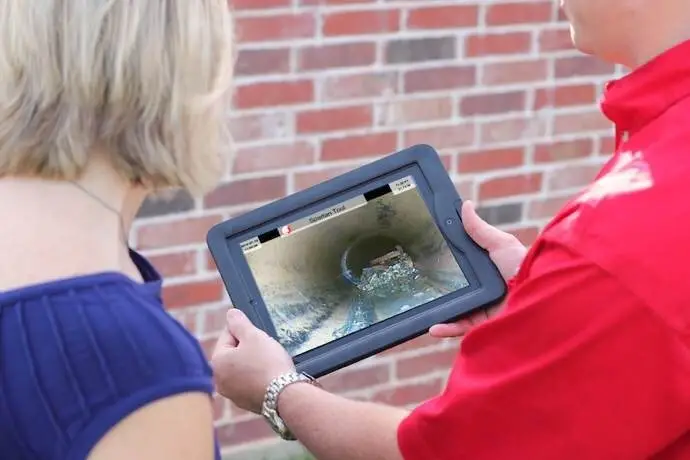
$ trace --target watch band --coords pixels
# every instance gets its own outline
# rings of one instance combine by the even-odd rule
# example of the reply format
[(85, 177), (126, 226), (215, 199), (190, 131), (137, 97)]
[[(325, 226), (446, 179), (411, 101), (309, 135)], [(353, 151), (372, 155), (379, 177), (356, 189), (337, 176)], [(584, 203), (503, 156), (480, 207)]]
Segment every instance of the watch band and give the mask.
[(295, 383), (304, 382), (320, 387), (317, 381), (312, 377), (304, 373), (290, 372), (273, 379), (267, 388), (262, 406), (262, 414), (272, 428), (282, 439), (292, 441), (296, 439), (283, 420), (280, 416), (277, 409), (278, 399), (281, 393), (286, 387)]

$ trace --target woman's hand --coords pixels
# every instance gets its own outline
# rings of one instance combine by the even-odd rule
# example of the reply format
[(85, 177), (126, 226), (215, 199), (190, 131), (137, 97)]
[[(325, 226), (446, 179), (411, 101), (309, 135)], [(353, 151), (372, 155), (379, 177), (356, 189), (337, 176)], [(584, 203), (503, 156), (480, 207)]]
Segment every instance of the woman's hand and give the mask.
[(287, 372), (293, 372), (295, 368), (291, 358), (285, 349), (275, 340), (263, 331), (255, 327), (241, 311), (234, 308), (227, 312), (226, 328), (217, 343), (211, 359), (218, 393), (229, 399), (240, 408), (256, 413), (260, 413), (266, 390), (273, 379)]
[[(464, 201), (461, 212), (462, 219), (466, 232), (477, 244), (487, 250), (492, 260), (506, 281), (515, 275), (527, 251), (526, 247), (514, 236), (488, 224), (476, 213), (473, 203), (469, 201)], [(429, 331), (430, 335), (439, 338), (461, 337), (472, 327), (485, 321), (498, 312), (502, 305), (498, 305), (487, 310), (480, 311), (467, 318), (454, 323), (433, 325)]]

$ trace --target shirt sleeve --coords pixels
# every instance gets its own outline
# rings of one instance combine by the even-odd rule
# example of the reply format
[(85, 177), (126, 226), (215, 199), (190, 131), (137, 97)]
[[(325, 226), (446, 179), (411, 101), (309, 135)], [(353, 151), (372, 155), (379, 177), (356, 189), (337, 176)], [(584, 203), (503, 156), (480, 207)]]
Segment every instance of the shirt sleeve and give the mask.
[(547, 243), (529, 268), (529, 272), (508, 296), (504, 312), (492, 320), (477, 327), (466, 336), (444, 392), (416, 409), (401, 423), (398, 433), (399, 446), (405, 460), (523, 459), (598, 460), (649, 458), (682, 435), (687, 430), (690, 396), (687, 383), (690, 376), (690, 357), (686, 348), (671, 329), (613, 277), (583, 257), (562, 246)]

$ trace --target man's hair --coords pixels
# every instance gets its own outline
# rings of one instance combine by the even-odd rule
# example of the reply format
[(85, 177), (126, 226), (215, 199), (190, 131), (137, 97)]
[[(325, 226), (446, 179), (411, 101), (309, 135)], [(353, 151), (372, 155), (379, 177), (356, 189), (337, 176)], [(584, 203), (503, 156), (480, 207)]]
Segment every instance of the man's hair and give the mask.
[(25, 176), (59, 180), (76, 180), (86, 168), (90, 153), (104, 151), (115, 168), (126, 180), (153, 188), (182, 187), (194, 192), (202, 192), (215, 185), (224, 171), (230, 139), (224, 114), (231, 84), (234, 60), (232, 23), (227, 0), (0, 0), (0, 176)]

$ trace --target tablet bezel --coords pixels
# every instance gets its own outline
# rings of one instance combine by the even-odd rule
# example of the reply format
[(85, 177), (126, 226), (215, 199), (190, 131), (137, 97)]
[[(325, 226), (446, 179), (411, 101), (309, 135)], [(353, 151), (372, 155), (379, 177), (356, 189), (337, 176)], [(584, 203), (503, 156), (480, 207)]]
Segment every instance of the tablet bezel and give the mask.
[(486, 308), (501, 301), (506, 293), (506, 284), (486, 252), (467, 235), (463, 228), (459, 211), (462, 201), (437, 152), (429, 145), (417, 145), (385, 157), (344, 174), (216, 225), (207, 234), (207, 244), (234, 306), (244, 312), (255, 326), (277, 339), (276, 331), (239, 243), (252, 237), (282, 226), (410, 174), (414, 177), (417, 189), (469, 282), (469, 286), (293, 357), (297, 369), (316, 377), (323, 376), (423, 334), (434, 324), (450, 322), (481, 308)]

